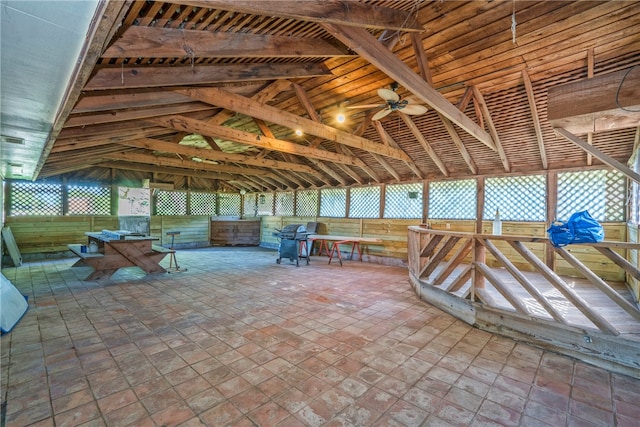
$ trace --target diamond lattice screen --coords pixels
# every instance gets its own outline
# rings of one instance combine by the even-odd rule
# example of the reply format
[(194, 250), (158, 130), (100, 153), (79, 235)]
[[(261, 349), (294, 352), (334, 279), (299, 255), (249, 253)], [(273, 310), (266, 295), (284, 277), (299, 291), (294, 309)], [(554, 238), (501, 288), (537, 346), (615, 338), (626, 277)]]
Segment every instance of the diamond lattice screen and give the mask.
[(259, 193), (257, 200), (258, 212), (258, 216), (269, 216), (273, 215), (273, 207), (274, 193)]
[(307, 190), (303, 191), (298, 191), (296, 194), (296, 209), (295, 214), (298, 216), (305, 216), (314, 217), (318, 215), (318, 198), (319, 192), (316, 190)]
[(219, 193), (217, 197), (219, 202), (219, 209), (218, 216), (241, 216), (241, 208), (242, 198), (240, 194), (223, 193)]
[(68, 206), (67, 211), (69, 215), (110, 215), (111, 211), (111, 192), (109, 187), (81, 186), (67, 185), (67, 194)]
[(209, 193), (191, 192), (190, 197), (190, 215), (215, 215), (216, 197), (216, 193)]
[(431, 182), (429, 185), (429, 219), (475, 219), (476, 215), (476, 180), (470, 179), (468, 180), (460, 180)]
[[(635, 224), (640, 224), (640, 186), (636, 181), (631, 181), (631, 185), (629, 199), (630, 206), (629, 207), (629, 214), (630, 216), (629, 221)], [(636, 172), (640, 172), (640, 156), (637, 156), (635, 161), (633, 170)]]
[(294, 216), (294, 192), (280, 192), (276, 194), (275, 209), (275, 216)]
[(370, 186), (366, 187), (350, 188), (350, 195), (349, 218), (379, 218), (380, 212), (380, 196), (381, 190), (380, 186)]
[(417, 183), (387, 185), (385, 191), (385, 197), (384, 218), (422, 218), (423, 200), (423, 184), (419, 182)]
[(571, 215), (576, 212), (587, 210), (594, 219), (601, 222), (625, 222), (625, 197), (626, 181), (624, 175), (618, 171), (608, 170), (595, 170), (591, 171), (571, 172), (558, 174), (558, 192), (557, 215), (555, 219), (567, 221)]
[(62, 202), (62, 186), (58, 184), (46, 184), (29, 182), (9, 181), (8, 216), (15, 216), (58, 215), (63, 215)]
[(485, 198), (483, 220), (494, 220), (496, 211), (500, 211), (500, 219), (512, 221), (546, 221), (546, 177), (542, 175), (530, 175), (526, 176), (517, 176), (490, 178), (485, 179)]
[(243, 210), (243, 215), (246, 217), (257, 217), (257, 196), (256, 192), (251, 194), (246, 194), (242, 196)]
[(345, 217), (346, 211), (346, 189), (335, 189), (322, 189), (320, 192), (320, 216), (331, 217)]
[(187, 215), (187, 192), (167, 191), (158, 191), (155, 198), (156, 215)]

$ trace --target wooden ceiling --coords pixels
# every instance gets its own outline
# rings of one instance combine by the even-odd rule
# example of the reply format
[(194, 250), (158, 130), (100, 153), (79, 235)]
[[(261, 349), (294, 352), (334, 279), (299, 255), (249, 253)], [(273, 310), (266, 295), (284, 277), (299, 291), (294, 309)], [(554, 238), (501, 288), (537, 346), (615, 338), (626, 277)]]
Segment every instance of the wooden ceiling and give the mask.
[[(271, 191), (402, 182), (418, 180), (536, 172), (601, 165), (601, 159), (556, 133), (547, 119), (547, 91), (554, 86), (632, 69), (640, 64), (640, 1), (424, 1), (415, 0), (344, 1), (322, 0), (296, 1), (187, 0), (178, 2), (133, 1), (113, 3), (96, 24), (86, 63), (80, 68), (60, 122), (39, 164), (39, 178), (106, 181), (146, 178), (178, 188), (238, 191)], [(638, 142), (638, 120), (634, 126), (580, 135), (580, 139), (608, 158), (626, 164)], [(377, 109), (347, 109), (360, 104), (383, 104), (376, 91), (396, 83), (399, 96), (430, 107), (426, 114), (410, 116), (394, 111), (378, 122), (370, 119)], [(348, 119), (338, 124), (334, 116), (342, 110)]]

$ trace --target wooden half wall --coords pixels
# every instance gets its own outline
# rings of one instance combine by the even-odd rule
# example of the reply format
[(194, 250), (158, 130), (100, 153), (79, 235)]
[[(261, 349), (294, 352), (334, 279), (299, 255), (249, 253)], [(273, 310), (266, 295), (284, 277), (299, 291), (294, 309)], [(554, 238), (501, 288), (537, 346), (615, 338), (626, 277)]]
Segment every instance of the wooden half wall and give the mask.
[[(381, 243), (362, 245), (363, 257), (365, 261), (397, 265), (405, 265), (407, 258), (407, 227), (421, 224), (419, 219), (360, 219), (320, 217), (266, 216), (262, 218), (261, 235), (261, 246), (276, 249), (279, 241), (272, 234), (289, 224), (313, 222), (319, 222), (319, 234), (370, 237), (382, 239)], [(115, 230), (119, 228), (117, 216), (31, 216), (27, 217), (7, 217), (5, 225), (10, 226), (21, 254), (33, 254), (65, 252), (69, 243), (81, 244), (86, 242), (85, 231), (99, 232), (105, 229)], [(175, 237), (175, 247), (179, 249), (210, 246), (210, 216), (151, 216), (150, 234), (159, 239), (159, 244), (169, 247), (172, 238), (165, 233), (172, 231), (180, 231), (180, 235)], [(606, 280), (625, 281), (624, 275), (617, 266), (591, 248), (579, 246), (571, 247), (567, 248), (599, 276)], [(541, 237), (546, 237), (546, 225), (542, 223), (525, 223), (504, 221), (502, 234)], [(606, 240), (623, 241), (638, 241), (638, 230), (623, 223), (604, 223)], [(434, 229), (463, 232), (474, 232), (476, 221), (430, 220), (429, 225)], [(528, 270), (530, 266), (518, 254), (507, 245), (502, 246), (497, 242), (500, 250), (512, 260), (517, 267)], [(578, 276), (577, 272), (556, 254), (556, 272), (563, 275)], [(544, 243), (531, 243), (530, 248), (540, 259), (544, 259)], [(484, 221), (482, 233), (491, 234), (491, 221)], [(497, 267), (499, 263), (487, 254), (487, 265)], [(628, 279), (638, 296), (640, 286), (635, 280)], [(637, 263), (640, 254), (622, 254)]]

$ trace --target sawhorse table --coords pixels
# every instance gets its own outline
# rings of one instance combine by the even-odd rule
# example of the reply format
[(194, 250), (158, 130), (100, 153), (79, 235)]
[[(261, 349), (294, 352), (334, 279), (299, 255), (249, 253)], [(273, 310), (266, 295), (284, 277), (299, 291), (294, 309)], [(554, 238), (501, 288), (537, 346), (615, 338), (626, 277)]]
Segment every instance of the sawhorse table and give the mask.
[(356, 250), (360, 261), (362, 261), (361, 243), (380, 243), (383, 241), (377, 238), (361, 237), (348, 236), (328, 235), (310, 235), (307, 240), (311, 242), (309, 249), (309, 253), (310, 255), (315, 241), (319, 241), (319, 249), (318, 254), (322, 255), (324, 252), (329, 258), (329, 265), (335, 255), (338, 259), (341, 267), (342, 265), (342, 257), (340, 249), (340, 245), (351, 245), (351, 252), (350, 259), (353, 259), (353, 255)]

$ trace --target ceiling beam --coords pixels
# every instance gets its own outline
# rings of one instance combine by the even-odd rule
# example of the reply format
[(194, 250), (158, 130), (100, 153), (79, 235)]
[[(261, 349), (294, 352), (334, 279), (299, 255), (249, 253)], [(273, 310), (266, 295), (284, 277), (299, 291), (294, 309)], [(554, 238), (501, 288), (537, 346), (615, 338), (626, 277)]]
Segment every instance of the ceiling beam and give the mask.
[(250, 57), (254, 58), (275, 57), (287, 58), (316, 57), (334, 57), (355, 56), (355, 54), (319, 38), (307, 38), (258, 34), (234, 33), (191, 30), (172, 28), (137, 26), (131, 26), (102, 54), (102, 58), (180, 58), (187, 57), (210, 58), (233, 58)]
[(250, 14), (280, 17), (295, 20), (318, 22), (328, 22), (365, 28), (386, 29), (411, 32), (421, 32), (425, 30), (417, 21), (417, 14), (405, 11), (347, 0), (306, 0), (302, 2), (298, 0), (258, 1), (252, 0), (179, 0), (179, 4), (208, 8), (227, 10)]
[(408, 156), (402, 151), (369, 140), (296, 115), (257, 101), (217, 88), (193, 88), (189, 89), (174, 89), (179, 93), (184, 94), (198, 100), (205, 102), (250, 116), (293, 129), (301, 129), (304, 133), (317, 136), (326, 140), (401, 160), (407, 160)]
[(268, 159), (251, 157), (240, 154), (232, 153), (226, 153), (219, 151), (194, 147), (155, 139), (144, 138), (135, 140), (123, 141), (121, 145), (132, 147), (148, 149), (148, 150), (179, 154), (191, 157), (195, 157), (207, 160), (220, 161), (238, 163), (258, 167), (280, 169), (311, 174), (317, 173), (313, 168), (305, 165)]
[(308, 147), (296, 143), (272, 138), (222, 126), (210, 124), (201, 120), (197, 120), (182, 116), (166, 116), (148, 120), (155, 124), (178, 130), (207, 135), (240, 143), (302, 156), (311, 157), (322, 160), (355, 166), (359, 165), (360, 160), (354, 157)]
[(562, 128), (554, 128), (554, 130), (558, 135), (562, 136), (585, 151), (592, 154), (595, 157), (604, 163), (616, 169), (640, 185), (640, 175), (636, 172), (622, 163), (608, 156), (596, 148), (584, 141), (579, 137), (567, 130)]
[[(373, 124), (380, 138), (384, 143), (394, 147), (399, 148), (399, 146), (395, 140), (388, 133), (384, 128), (380, 121), (374, 121)], [(423, 174), (413, 160), (405, 161), (405, 163), (413, 172), (419, 179), (425, 179)]]
[(92, 126), (92, 125), (141, 119), (170, 114), (182, 114), (200, 111), (210, 111), (212, 115), (216, 110), (209, 104), (198, 102), (193, 102), (190, 98), (187, 103), (175, 105), (165, 105), (150, 107), (139, 109), (130, 109), (115, 111), (107, 111), (90, 114), (74, 115), (70, 115), (63, 128)]
[(339, 40), (358, 53), (362, 57), (393, 79), (422, 101), (463, 129), (488, 147), (495, 151), (496, 147), (490, 135), (448, 101), (445, 97), (432, 87), (401, 60), (381, 44), (370, 34), (365, 29), (324, 23), (323, 27)]
[(547, 118), (554, 128), (563, 128), (575, 134), (583, 134), (589, 132), (607, 131), (640, 126), (640, 67), (633, 67), (626, 70), (610, 73), (549, 88), (547, 98)]
[(444, 176), (449, 176), (449, 172), (445, 165), (426, 139), (415, 124), (410, 117), (404, 114), (398, 114), (410, 130), (413, 135), (418, 141), (432, 159)]
[(533, 123), (541, 159), (543, 169), (548, 169), (548, 164), (541, 125), (533, 90), (533, 86), (529, 75), (526, 69), (522, 69), (522, 74), (528, 101), (532, 116)]
[(104, 158), (110, 160), (131, 162), (170, 167), (185, 168), (204, 171), (237, 174), (263, 176), (268, 176), (272, 173), (266, 170), (245, 168), (235, 166), (219, 165), (177, 158), (158, 156), (150, 154), (134, 153), (114, 153), (105, 155)]
[(474, 102), (478, 105), (481, 110), (495, 144), (496, 150), (503, 165), (505, 172), (510, 172), (511, 168), (504, 149), (499, 138), (498, 134), (492, 119), (489, 109), (480, 90), (475, 85), (472, 87), (474, 96)]
[(141, 163), (136, 163), (124, 161), (104, 161), (95, 165), (97, 167), (101, 167), (115, 169), (153, 173), (160, 173), (169, 175), (186, 176), (209, 179), (229, 181), (237, 180), (237, 177), (229, 174), (221, 173), (215, 173), (187, 168), (183, 169), (168, 167), (154, 166)]
[(332, 74), (324, 64), (316, 63), (280, 63), (276, 64), (242, 64), (179, 66), (181, 67), (153, 66), (128, 66), (99, 68), (83, 90), (89, 91), (113, 89), (125, 89), (159, 87), (176, 86), (184, 86), (230, 82), (266, 80), (324, 76)]

